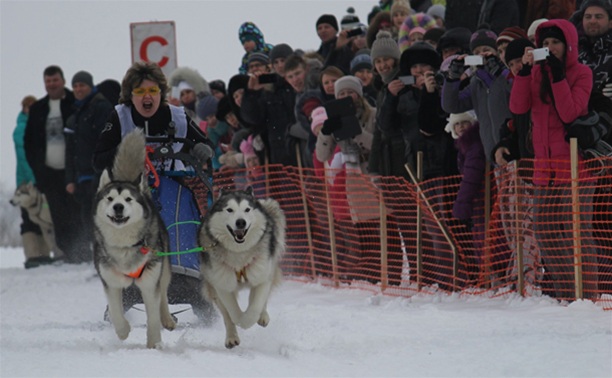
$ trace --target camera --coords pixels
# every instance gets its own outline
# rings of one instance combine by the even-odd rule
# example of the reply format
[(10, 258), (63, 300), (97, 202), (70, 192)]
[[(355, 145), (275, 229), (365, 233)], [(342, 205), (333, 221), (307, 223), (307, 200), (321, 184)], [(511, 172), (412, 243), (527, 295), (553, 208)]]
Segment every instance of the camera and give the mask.
[(411, 85), (415, 84), (415, 80), (414, 76), (400, 76), (398, 79), (405, 85)]
[(347, 32), (347, 38), (358, 36), (365, 34), (365, 30), (361, 27), (357, 27), (357, 28), (352, 29)]
[(263, 74), (258, 77), (258, 79), (260, 84), (277, 83), (278, 77), (278, 75), (276, 74)]
[(465, 65), (474, 66), (483, 65), (484, 63), (483, 57), (479, 55), (469, 55), (471, 56), (466, 56), (464, 59)]
[(543, 48), (535, 49), (531, 51), (532, 55), (533, 55), (534, 61), (538, 61), (545, 60), (549, 55), (549, 49), (546, 47)]
[(436, 72), (434, 75), (434, 79), (436, 83), (437, 86), (441, 88), (444, 84), (446, 76), (445, 75), (443, 72)]

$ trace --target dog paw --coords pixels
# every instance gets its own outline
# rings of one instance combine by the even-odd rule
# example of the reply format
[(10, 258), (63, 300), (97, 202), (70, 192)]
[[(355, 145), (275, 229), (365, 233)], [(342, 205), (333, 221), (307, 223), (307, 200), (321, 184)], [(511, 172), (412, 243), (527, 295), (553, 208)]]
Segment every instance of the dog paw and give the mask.
[(225, 342), (225, 346), (227, 349), (231, 349), (239, 345), (240, 344), (240, 340), (238, 336), (236, 335), (237, 336), (227, 337)]
[(270, 318), (267, 312), (267, 311), (264, 310), (261, 315), (258, 321), (257, 322), (258, 325), (262, 327), (266, 327), (269, 323), (270, 322)]
[(241, 328), (246, 329), (251, 328), (258, 320), (258, 316), (251, 313), (247, 312), (243, 313), (238, 324)]
[(129, 323), (128, 324), (126, 320), (125, 322), (122, 322), (116, 326), (115, 327), (115, 331), (117, 335), (120, 340), (126, 340), (131, 330)]
[(148, 340), (147, 343), (147, 348), (150, 349), (156, 349), (160, 350), (164, 348), (163, 347), (161, 340)]
[(166, 329), (170, 331), (174, 330), (175, 329), (177, 324), (176, 321), (176, 319), (173, 315), (167, 318), (163, 319), (162, 320), (162, 326)]

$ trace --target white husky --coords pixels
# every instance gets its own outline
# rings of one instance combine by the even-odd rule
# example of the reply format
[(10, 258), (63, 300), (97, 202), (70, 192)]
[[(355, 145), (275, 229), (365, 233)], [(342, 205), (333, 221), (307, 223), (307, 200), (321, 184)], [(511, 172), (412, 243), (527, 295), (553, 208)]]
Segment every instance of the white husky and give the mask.
[(106, 169), (102, 175), (94, 204), (94, 263), (101, 279), (108, 302), (108, 313), (117, 335), (122, 340), (127, 338), (131, 329), (123, 313), (122, 289), (135, 285), (141, 292), (147, 316), (147, 348), (156, 348), (161, 341), (161, 327), (171, 330), (175, 328), (176, 324), (169, 311), (167, 293), (171, 278), (171, 274), (168, 257), (158, 257), (155, 251), (168, 251), (168, 233), (151, 197), (144, 174), (145, 152), (145, 137), (140, 131), (134, 131), (125, 137), (119, 147), (111, 174)]
[[(222, 192), (207, 214), (199, 232), (199, 244), (203, 248), (202, 259), (200, 267), (203, 279), (203, 294), (217, 305), (223, 317), (226, 329), (225, 347), (232, 348), (241, 343), (235, 325), (248, 329), (256, 323), (263, 327), (267, 326), (270, 320), (266, 307), (272, 287), (280, 282), (282, 275), (279, 265), (279, 261), (285, 248), (285, 231), (286, 223), (285, 216), (278, 203), (272, 199), (258, 200), (254, 197), (252, 187), (244, 191)], [(237, 301), (238, 292), (242, 289), (250, 289), (248, 306), (243, 313)]]

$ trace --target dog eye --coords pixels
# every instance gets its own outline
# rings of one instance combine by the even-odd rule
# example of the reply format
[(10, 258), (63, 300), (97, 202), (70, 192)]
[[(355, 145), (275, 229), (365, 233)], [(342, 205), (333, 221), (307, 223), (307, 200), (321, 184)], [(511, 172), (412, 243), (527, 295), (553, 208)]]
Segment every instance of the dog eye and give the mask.
[(250, 208), (246, 208), (245, 211), (247, 213), (251, 211), (251, 209)]
[(233, 213), (233, 209), (229, 208), (225, 210), (229, 213)]
[(128, 197), (124, 200), (129, 203), (130, 202), (132, 201), (132, 198), (130, 197)]
[(112, 202), (113, 201), (113, 197), (110, 196), (106, 198), (108, 202)]

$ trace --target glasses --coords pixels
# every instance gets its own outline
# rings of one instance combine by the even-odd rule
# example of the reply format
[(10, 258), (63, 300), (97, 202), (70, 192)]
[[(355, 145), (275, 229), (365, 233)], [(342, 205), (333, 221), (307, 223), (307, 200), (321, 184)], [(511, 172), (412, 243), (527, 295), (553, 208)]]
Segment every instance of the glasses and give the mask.
[(159, 87), (157, 86), (154, 86), (145, 88), (141, 87), (135, 88), (132, 91), (132, 95), (141, 97), (146, 95), (147, 94), (154, 96), (160, 93), (161, 91)]

